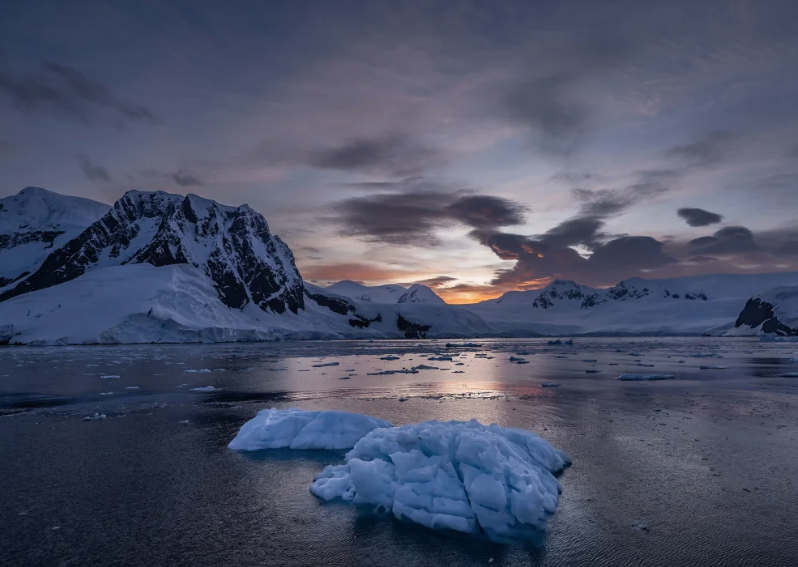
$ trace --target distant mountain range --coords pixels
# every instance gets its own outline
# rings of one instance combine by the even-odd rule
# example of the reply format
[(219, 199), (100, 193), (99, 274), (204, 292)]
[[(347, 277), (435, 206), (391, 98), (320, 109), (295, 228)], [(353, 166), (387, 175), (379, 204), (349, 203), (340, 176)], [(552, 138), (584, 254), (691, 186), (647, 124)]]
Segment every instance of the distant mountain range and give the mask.
[(629, 279), (609, 289), (597, 289), (558, 279), (541, 290), (506, 293), (498, 299), (463, 306), (447, 305), (431, 288), (419, 284), (370, 286), (347, 280), (322, 288), (303, 281), (288, 245), (271, 232), (264, 217), (246, 205), (231, 208), (195, 195), (182, 196), (159, 192), (130, 191), (112, 206), (31, 187), (0, 201), (0, 344), (49, 344), (236, 341), (324, 338), (419, 338), (603, 334), (718, 335), (798, 335), (798, 274), (715, 275), (663, 280)]

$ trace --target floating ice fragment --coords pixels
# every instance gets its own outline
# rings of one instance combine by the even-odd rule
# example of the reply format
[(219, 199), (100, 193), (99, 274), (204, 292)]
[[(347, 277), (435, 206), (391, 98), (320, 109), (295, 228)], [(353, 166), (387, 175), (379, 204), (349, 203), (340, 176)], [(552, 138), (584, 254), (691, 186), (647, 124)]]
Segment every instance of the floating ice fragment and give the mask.
[(726, 366), (708, 365), (701, 365), (698, 369), (705, 370), (719, 370), (728, 368)]
[(98, 421), (106, 419), (106, 415), (95, 412), (93, 416), (88, 416), (83, 418), (83, 421)]
[(390, 423), (378, 418), (341, 411), (308, 411), (296, 409), (276, 410), (278, 409), (261, 410), (255, 417), (243, 425), (228, 447), (234, 450), (249, 451), (278, 448), (339, 450), (352, 448), (361, 438), (376, 428), (393, 427)]
[(187, 369), (182, 372), (186, 373), (210, 373), (211, 371), (210, 369), (204, 368), (202, 369)]
[(330, 363), (326, 363), (314, 364), (313, 366), (314, 368), (338, 366), (341, 363), (337, 362), (328, 362)]
[(675, 375), (661, 374), (623, 374), (618, 377), (619, 380), (626, 381), (649, 381), (664, 380), (675, 379)]
[(139, 386), (126, 386), (125, 389), (130, 390), (135, 390), (139, 389)]
[(777, 374), (778, 377), (793, 378), (798, 378), (798, 372), (787, 372), (785, 373), (781, 373)]
[(210, 385), (208, 386), (192, 388), (191, 387), (190, 391), (195, 391), (199, 392), (212, 391), (221, 390), (221, 388), (218, 388)]
[(492, 540), (503, 541), (531, 535), (545, 528), (547, 518), (556, 511), (561, 487), (554, 474), (570, 464), (570, 459), (543, 439), (527, 431), (483, 425), (474, 420), (468, 422), (443, 422), (433, 421), (393, 428), (375, 429), (362, 438), (346, 456), (346, 464), (326, 467), (316, 478), (309, 489), (315, 496), (327, 501), (339, 498), (356, 504), (382, 508), (393, 513), (396, 518), (408, 520), (432, 529), (446, 529), (469, 533), (485, 532)]
[(401, 358), (400, 357), (392, 355), (388, 355), (388, 356), (381, 357), (380, 360), (392, 361), (393, 360), (398, 360)]
[(103, 379), (119, 379), (120, 377), (120, 375), (101, 375), (100, 378)]
[(555, 382), (543, 382), (545, 383), (541, 383), (541, 387), (548, 388), (556, 388), (560, 387), (560, 384)]

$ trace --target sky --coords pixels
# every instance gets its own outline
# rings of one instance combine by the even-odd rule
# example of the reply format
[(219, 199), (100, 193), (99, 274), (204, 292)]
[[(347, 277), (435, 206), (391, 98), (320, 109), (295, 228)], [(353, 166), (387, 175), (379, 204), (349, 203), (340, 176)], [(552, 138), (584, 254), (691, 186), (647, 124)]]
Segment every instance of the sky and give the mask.
[(347, 278), (369, 284), (425, 282), (450, 303), (465, 303), (496, 297), (509, 290), (538, 289), (558, 277), (601, 288), (631, 277), (659, 278), (712, 273), (798, 271), (798, 2), (791, 0), (491, 0), (334, 0), (247, 1), (165, 0), (114, 1), (4, 0), (0, 5), (0, 198), (32, 185), (111, 204), (130, 189), (199, 194), (228, 205), (248, 204), (265, 216), (271, 228), (291, 246), (304, 279), (322, 285)]

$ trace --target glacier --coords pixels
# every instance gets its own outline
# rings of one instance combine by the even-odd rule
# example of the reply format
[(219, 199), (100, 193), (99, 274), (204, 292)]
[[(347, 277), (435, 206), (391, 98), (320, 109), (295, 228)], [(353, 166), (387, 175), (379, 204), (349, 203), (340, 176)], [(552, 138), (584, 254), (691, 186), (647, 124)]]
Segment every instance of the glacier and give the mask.
[(443, 529), (469, 533), (485, 533), (491, 540), (502, 541), (523, 538), (544, 530), (549, 516), (556, 511), (562, 487), (554, 475), (572, 462), (568, 456), (531, 432), (492, 425), (486, 426), (474, 420), (466, 422), (452, 421), (448, 422), (430, 421), (400, 427), (375, 429), (362, 438), (345, 457), (345, 464), (328, 466), (315, 479), (310, 488), (314, 495), (325, 501), (340, 499), (359, 505), (371, 506), (392, 513), (397, 519), (410, 521), (432, 529)]

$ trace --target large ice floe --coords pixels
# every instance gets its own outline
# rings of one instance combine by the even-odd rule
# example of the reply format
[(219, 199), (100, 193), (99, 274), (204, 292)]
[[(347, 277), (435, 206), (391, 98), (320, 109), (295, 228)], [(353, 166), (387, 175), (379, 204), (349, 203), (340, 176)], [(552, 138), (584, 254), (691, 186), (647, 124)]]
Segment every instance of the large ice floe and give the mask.
[(351, 449), (360, 439), (376, 428), (389, 428), (393, 425), (385, 420), (364, 415), (340, 411), (307, 411), (296, 409), (277, 410), (277, 409), (262, 410), (252, 419), (243, 425), (236, 437), (227, 445), (232, 450), (251, 451), (282, 448), (301, 449), (334, 450)]
[(484, 532), (489, 538), (499, 541), (526, 537), (545, 529), (547, 518), (556, 511), (561, 487), (554, 474), (570, 464), (570, 457), (541, 438), (527, 431), (500, 427), (494, 424), (487, 426), (474, 420), (467, 422), (447, 422), (431, 421), (398, 427), (375, 429), (363, 437), (345, 457), (346, 464), (328, 466), (316, 478), (310, 488), (312, 493), (325, 501), (338, 499), (389, 511), (398, 519), (408, 520), (432, 529), (446, 529), (469, 533)]

